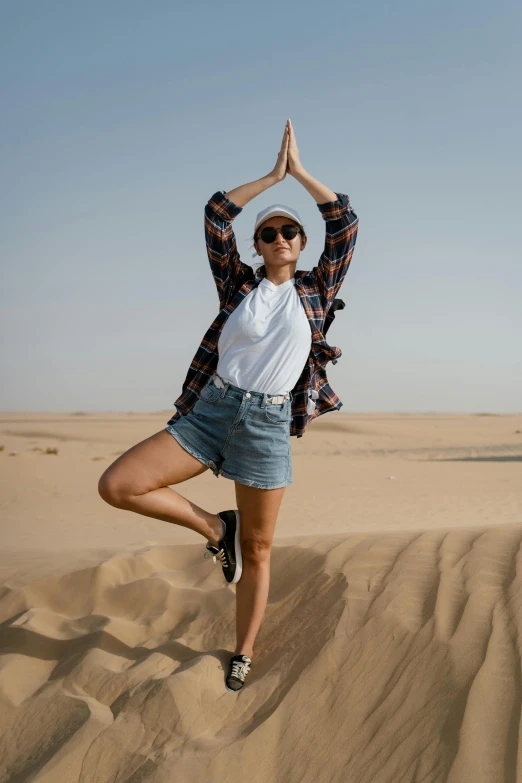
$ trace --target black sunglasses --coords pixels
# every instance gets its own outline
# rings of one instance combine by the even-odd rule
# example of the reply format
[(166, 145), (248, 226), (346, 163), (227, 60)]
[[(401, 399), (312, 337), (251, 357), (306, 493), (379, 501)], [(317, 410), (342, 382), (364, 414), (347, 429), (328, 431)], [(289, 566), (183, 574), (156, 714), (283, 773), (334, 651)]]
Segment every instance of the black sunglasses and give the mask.
[(299, 235), (303, 233), (301, 228), (287, 223), (280, 228), (266, 227), (261, 231), (255, 239), (261, 238), (264, 242), (269, 244), (274, 242), (277, 236), (279, 230), (285, 240), (293, 240), (299, 232)]

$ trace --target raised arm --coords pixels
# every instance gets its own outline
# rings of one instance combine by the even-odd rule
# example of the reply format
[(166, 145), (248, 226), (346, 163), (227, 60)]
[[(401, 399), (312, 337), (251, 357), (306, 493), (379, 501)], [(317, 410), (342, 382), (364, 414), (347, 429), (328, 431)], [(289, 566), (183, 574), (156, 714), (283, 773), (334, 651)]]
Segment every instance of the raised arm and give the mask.
[(205, 206), (204, 215), (204, 223), (207, 254), (219, 297), (220, 309), (224, 307), (229, 300), (233, 281), (244, 271), (244, 265), (240, 259), (232, 226), (232, 221), (243, 209), (227, 198), (223, 191), (217, 191), (209, 200)]
[(287, 171), (287, 153), (289, 137), (289, 126), (287, 121), (281, 146), (274, 169), (267, 175), (257, 180), (240, 186), (228, 192), (219, 191), (212, 196), (205, 206), (205, 237), (208, 257), (220, 300), (220, 309), (226, 305), (234, 288), (234, 282), (247, 268), (240, 259), (232, 226), (232, 222), (246, 204), (258, 195), (285, 178)]
[(289, 173), (301, 183), (316, 201), (319, 209), (326, 223), (325, 230), (325, 247), (318, 264), (313, 271), (321, 295), (327, 308), (334, 299), (342, 284), (352, 258), (357, 236), (359, 219), (351, 207), (349, 197), (345, 194), (335, 192), (311, 176), (305, 169), (301, 163), (293, 129), (290, 122), (289, 127), (288, 167)]
[(336, 193), (336, 199), (326, 203), (318, 203), (318, 207), (325, 222), (325, 245), (317, 267), (313, 269), (318, 285), (319, 290), (328, 308), (337, 294), (343, 282), (352, 258), (357, 237), (359, 221), (358, 217), (352, 209), (348, 195), (341, 193)]

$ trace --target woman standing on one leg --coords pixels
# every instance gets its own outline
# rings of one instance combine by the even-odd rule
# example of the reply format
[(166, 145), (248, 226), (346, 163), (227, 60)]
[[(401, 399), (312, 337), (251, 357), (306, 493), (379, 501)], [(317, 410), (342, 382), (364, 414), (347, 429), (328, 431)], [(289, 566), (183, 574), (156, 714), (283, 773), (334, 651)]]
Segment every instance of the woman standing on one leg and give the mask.
[[(335, 218), (335, 254), (330, 260), (328, 244), (320, 262), (325, 264), (320, 281), (327, 296), (333, 296), (341, 283), (355, 244), (358, 220), (344, 195), (336, 193), (309, 176), (300, 161), (291, 121), (287, 122), (276, 165), (270, 174), (226, 193), (216, 192), (205, 207), (205, 232), (209, 259), (220, 299), (220, 315), (208, 330), (190, 368), (176, 412), (166, 428), (128, 450), (105, 471), (99, 481), (99, 493), (109, 504), (190, 528), (207, 538), (207, 555), (220, 559), (227, 582), (236, 584), (236, 650), (229, 663), (227, 688), (240, 690), (252, 663), (254, 643), (266, 608), (270, 576), (270, 555), (277, 517), (286, 486), (292, 483), (290, 428), (292, 420), (292, 392), (308, 362), (311, 346), (311, 317), (303, 305), (295, 274), (299, 254), (308, 241), (299, 215), (291, 208), (276, 204), (258, 213), (254, 235), (255, 249), (265, 262), (260, 279), (239, 259), (231, 222), (247, 203), (290, 173), (306, 188), (320, 206), (326, 220)], [(213, 514), (194, 505), (170, 488), (208, 469), (235, 482), (237, 509)], [(244, 298), (235, 296), (242, 289)]]

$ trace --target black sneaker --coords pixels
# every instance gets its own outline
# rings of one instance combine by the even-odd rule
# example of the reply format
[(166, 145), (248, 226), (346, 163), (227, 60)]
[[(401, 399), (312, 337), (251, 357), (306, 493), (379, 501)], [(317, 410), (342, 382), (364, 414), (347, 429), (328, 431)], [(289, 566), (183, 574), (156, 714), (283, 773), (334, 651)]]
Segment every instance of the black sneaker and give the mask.
[(229, 664), (229, 668), (226, 680), (226, 689), (229, 691), (238, 691), (243, 687), (246, 676), (250, 670), (252, 661), (249, 657), (243, 654), (232, 655)]
[(242, 572), (242, 561), (240, 545), (240, 512), (237, 510), (220, 511), (218, 515), (225, 525), (225, 531), (224, 536), (218, 543), (217, 547), (208, 542), (206, 546), (207, 551), (204, 555), (205, 558), (213, 558), (215, 565), (218, 557), (221, 562), (224, 574), (228, 583), (236, 583), (240, 580)]

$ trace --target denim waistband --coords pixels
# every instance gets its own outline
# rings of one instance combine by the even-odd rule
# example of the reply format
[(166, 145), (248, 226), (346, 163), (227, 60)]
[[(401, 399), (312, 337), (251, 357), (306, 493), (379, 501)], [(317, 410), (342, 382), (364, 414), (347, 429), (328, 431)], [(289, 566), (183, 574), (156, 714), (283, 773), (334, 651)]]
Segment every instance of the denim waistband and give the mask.
[(269, 395), (266, 393), (252, 391), (236, 386), (222, 378), (218, 373), (214, 373), (210, 379), (218, 388), (224, 388), (224, 395), (229, 390), (236, 392), (239, 396), (243, 396), (247, 394), (251, 397), (260, 398), (265, 402), (274, 403), (281, 403), (289, 399), (292, 400), (293, 396), (291, 391), (281, 395)]

